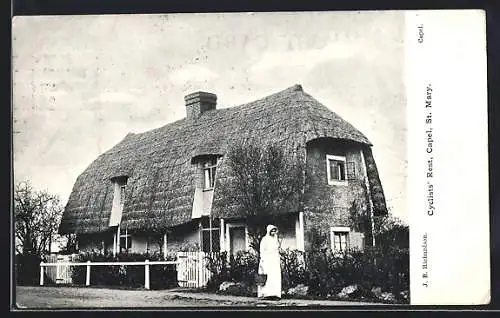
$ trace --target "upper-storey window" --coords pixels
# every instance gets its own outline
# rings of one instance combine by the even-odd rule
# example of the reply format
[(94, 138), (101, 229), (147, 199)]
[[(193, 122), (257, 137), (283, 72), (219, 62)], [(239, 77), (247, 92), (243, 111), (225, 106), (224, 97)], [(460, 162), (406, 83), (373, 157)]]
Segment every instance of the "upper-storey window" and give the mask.
[(202, 163), (203, 171), (203, 175), (204, 181), (203, 188), (206, 190), (210, 190), (214, 188), (215, 183), (215, 179), (217, 164), (217, 158), (212, 158)]
[(328, 184), (334, 184), (343, 183), (347, 181), (347, 170), (346, 157), (344, 156), (328, 155), (326, 156), (327, 162), (327, 170)]
[(126, 186), (125, 184), (121, 184), (120, 187), (120, 205), (122, 210), (123, 210), (125, 198), (125, 192)]
[(111, 179), (113, 186), (113, 200), (112, 209), (111, 213), (109, 226), (116, 226), (120, 224), (121, 220), (122, 212), (124, 207), (125, 195), (127, 181), (127, 177), (123, 176), (124, 177), (116, 177)]

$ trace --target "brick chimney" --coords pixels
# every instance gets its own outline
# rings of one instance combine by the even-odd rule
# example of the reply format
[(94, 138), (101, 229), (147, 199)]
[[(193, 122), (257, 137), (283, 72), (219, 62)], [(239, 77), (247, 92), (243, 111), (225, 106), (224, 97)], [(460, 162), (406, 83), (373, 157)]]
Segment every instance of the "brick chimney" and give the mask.
[(216, 104), (217, 96), (211, 93), (199, 91), (185, 96), (186, 114), (186, 118), (189, 120), (194, 120), (198, 118), (203, 112), (216, 109)]

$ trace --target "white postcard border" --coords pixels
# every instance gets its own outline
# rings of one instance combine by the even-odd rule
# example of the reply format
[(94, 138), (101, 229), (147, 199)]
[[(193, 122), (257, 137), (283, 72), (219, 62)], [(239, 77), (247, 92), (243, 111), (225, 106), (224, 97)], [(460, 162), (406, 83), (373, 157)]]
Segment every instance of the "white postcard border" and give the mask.
[(487, 89), (485, 14), (482, 10), (441, 10), (437, 11), (409, 11), (405, 13), (405, 66), (408, 104), (408, 204), (410, 227), (410, 297), (412, 305), (466, 305), (487, 304), (490, 300), (489, 203), (488, 168)]

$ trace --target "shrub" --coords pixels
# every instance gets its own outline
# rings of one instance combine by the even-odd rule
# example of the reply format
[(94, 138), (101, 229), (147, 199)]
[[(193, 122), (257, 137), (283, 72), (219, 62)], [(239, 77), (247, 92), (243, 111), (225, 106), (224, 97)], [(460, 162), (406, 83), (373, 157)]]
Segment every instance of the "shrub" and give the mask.
[[(328, 290), (332, 288), (331, 284), (335, 277), (330, 277), (330, 267), (331, 259), (329, 254), (324, 250), (313, 250), (306, 254), (306, 270), (308, 273), (308, 280), (307, 285), (310, 287), (309, 292), (311, 295), (318, 296), (326, 296)], [(341, 273), (333, 273), (339, 275)]]
[(258, 255), (256, 253), (247, 251), (238, 251), (235, 255), (230, 258), (230, 269), (231, 273), (232, 281), (238, 282), (242, 282), (250, 286), (255, 284), (255, 275), (257, 274), (259, 261)]
[[(41, 257), (35, 254), (30, 254), (22, 255), (24, 254), (19, 254), (15, 256), (15, 273), (16, 283), (20, 285), (38, 285), (39, 283), (40, 267)], [(46, 275), (45, 277), (48, 283), (48, 278)]]
[(185, 243), (182, 243), (178, 248), (179, 251), (182, 252), (196, 252), (200, 251), (200, 247), (198, 243), (194, 243), (189, 242)]
[(207, 264), (207, 268), (211, 273), (211, 277), (207, 283), (206, 289), (210, 290), (216, 290), (221, 283), (225, 281), (231, 281), (231, 273), (228, 258), (227, 252), (221, 252), (219, 253), (211, 253), (206, 256)]
[(282, 281), (282, 289), (287, 290), (300, 284), (307, 285), (309, 280), (309, 274), (306, 269), (305, 262), (305, 254), (303, 251), (287, 249), (280, 252), (281, 259)]
[[(144, 278), (145, 273), (144, 266), (130, 265), (104, 265), (102, 266), (92, 266), (90, 280), (91, 285), (121, 286), (138, 288), (144, 286)], [(90, 252), (85, 252), (78, 255), (80, 262), (85, 262), (89, 260), (93, 262), (121, 262), (144, 261), (147, 259), (150, 261), (171, 260), (175, 260), (175, 255), (170, 254), (165, 258), (161, 253), (121, 253), (114, 256), (110, 253)], [(177, 273), (175, 267), (168, 265), (150, 265), (150, 289), (162, 289), (177, 286)], [(78, 284), (85, 284), (86, 274), (86, 266), (75, 266), (72, 272), (73, 283)]]
[(225, 281), (242, 283), (249, 288), (246, 294), (251, 293), (251, 289), (255, 284), (255, 275), (258, 269), (258, 256), (256, 253), (248, 251), (238, 251), (237, 253), (228, 257), (227, 252), (215, 253), (207, 255), (207, 268), (212, 274), (212, 275), (207, 284), (206, 288), (210, 290), (217, 290), (220, 284)]
[(404, 290), (409, 290), (409, 254), (407, 249), (401, 249), (393, 248), (387, 249), (373, 248), (368, 248), (363, 251), (351, 250), (346, 253), (334, 255), (330, 250), (313, 252), (308, 255), (308, 269), (310, 272), (309, 284), (311, 293), (322, 297), (336, 294), (342, 290), (342, 288), (356, 283), (367, 298), (370, 294), (370, 290), (374, 287), (381, 287), (383, 292), (390, 292), (397, 296)]
[[(334, 254), (330, 249), (318, 248), (305, 253), (297, 250), (288, 250), (281, 251), (282, 282), (282, 288), (285, 292), (290, 288), (302, 284), (309, 286), (309, 295), (324, 298), (338, 294), (345, 286), (357, 284), (361, 292), (360, 296), (366, 298), (372, 297), (371, 291), (372, 287), (381, 287), (382, 292), (391, 292), (398, 298), (401, 291), (409, 291), (409, 249), (389, 248), (376, 248), (370, 247), (363, 251), (353, 250), (343, 253)], [(254, 276), (258, 269), (258, 255), (250, 252), (239, 252), (228, 260), (227, 255), (224, 251), (223, 253), (214, 253), (208, 257), (208, 269), (212, 272), (212, 276), (207, 286), (209, 290), (217, 290), (219, 285), (225, 281), (239, 282), (251, 287), (255, 287)]]

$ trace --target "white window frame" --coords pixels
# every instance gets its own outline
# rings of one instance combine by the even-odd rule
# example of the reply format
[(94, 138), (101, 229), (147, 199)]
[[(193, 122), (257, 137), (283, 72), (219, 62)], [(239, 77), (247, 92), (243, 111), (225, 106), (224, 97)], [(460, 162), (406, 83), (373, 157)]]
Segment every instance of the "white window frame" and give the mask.
[[(132, 243), (132, 238), (131, 234), (129, 234), (127, 229), (125, 229), (125, 234), (122, 234), (120, 231), (119, 240), (119, 245), (120, 251), (122, 247), (124, 247), (126, 251), (131, 248), (131, 244), (129, 244), (129, 242)], [(121, 246), (121, 238), (125, 238), (125, 246)]]
[[(331, 185), (347, 185), (347, 164), (346, 157), (344, 156), (330, 155), (326, 155), (327, 172), (327, 176), (328, 184)], [(337, 180), (331, 179), (331, 173), (330, 162), (331, 160), (340, 161), (344, 162), (344, 180)]]
[[(111, 179), (113, 186), (113, 196), (112, 207), (109, 226), (113, 226), (120, 224), (123, 213), (125, 202), (126, 191), (127, 187), (128, 177), (124, 178), (118, 179)], [(115, 221), (116, 217), (117, 219), (119, 214), (119, 219), (117, 223), (110, 221)]]
[[(218, 159), (216, 158), (212, 158), (208, 160), (203, 162), (202, 163), (203, 185), (203, 190), (206, 191), (213, 190), (215, 186), (215, 181), (217, 170), (218, 163)], [(206, 173), (208, 172), (208, 179), (210, 184), (207, 188), (207, 177)], [(213, 168), (215, 170), (212, 177), (212, 172)], [(214, 178), (211, 181), (210, 178)]]
[(201, 226), (200, 229), (200, 248), (203, 252), (203, 234), (204, 232), (208, 232), (208, 235), (214, 231), (218, 231), (219, 233), (219, 240), (215, 241), (211, 237), (210, 242), (211, 244), (210, 249), (213, 251), (214, 246), (218, 246), (220, 252), (220, 236), (222, 235), (220, 227), (215, 227), (212, 223), (212, 227), (203, 228), (205, 227)]
[(120, 206), (123, 213), (123, 211), (125, 200), (126, 183), (122, 184), (120, 184)]
[(224, 249), (228, 252), (228, 256), (232, 251), (230, 249), (231, 245), (230, 228), (234, 228), (243, 227), (245, 230), (245, 250), (248, 251), (250, 247), (249, 237), (248, 232), (248, 227), (243, 223), (226, 223), (225, 226), (226, 226), (225, 237), (226, 248)]
[(337, 233), (345, 233), (346, 235), (346, 251), (347, 249), (348, 251), (350, 242), (349, 241), (349, 232), (351, 232), (350, 228), (348, 227), (331, 227), (330, 230), (330, 238), (331, 250), (335, 253), (344, 253), (345, 251), (340, 250), (340, 251), (335, 249), (335, 241), (334, 241), (336, 232)]

